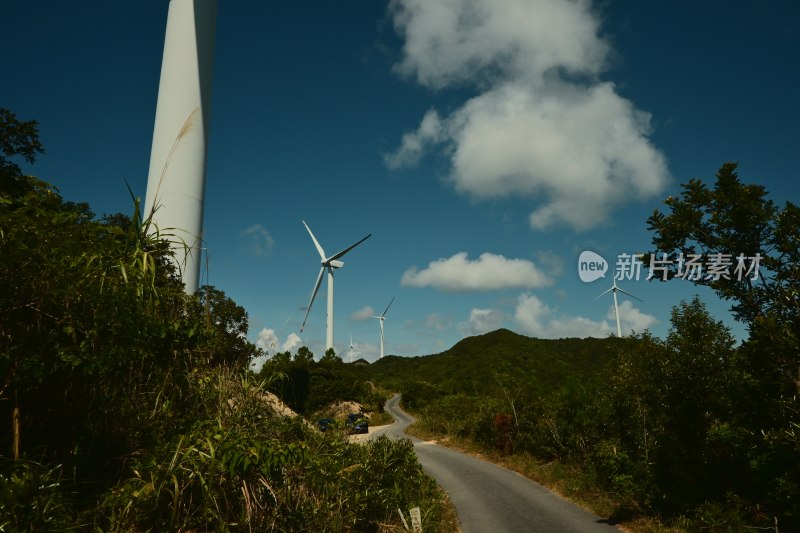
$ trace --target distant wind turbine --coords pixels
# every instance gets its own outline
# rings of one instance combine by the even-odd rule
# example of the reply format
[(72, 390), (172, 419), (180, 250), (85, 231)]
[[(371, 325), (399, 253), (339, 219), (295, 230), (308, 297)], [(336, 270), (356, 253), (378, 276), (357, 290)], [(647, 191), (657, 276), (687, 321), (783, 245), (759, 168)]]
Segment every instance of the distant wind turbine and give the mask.
[(375, 318), (379, 320), (381, 333), (380, 340), (380, 358), (384, 357), (384, 324), (385, 316), (389, 308), (392, 304), (395, 298), (393, 297), (384, 312), (379, 316), (371, 316), (371, 318)]
[(597, 299), (601, 297), (609, 292), (613, 293), (614, 308), (615, 312), (617, 334), (618, 338), (622, 336), (621, 333), (620, 317), (619, 314), (617, 293), (618, 291), (630, 297), (640, 301), (644, 301), (620, 288), (616, 284), (616, 278), (613, 279), (612, 287), (602, 293), (595, 298)]
[(308, 226), (303, 220), (302, 222), (312, 239), (321, 259), (321, 266), (306, 312), (300, 331), (302, 333), (315, 298), (321, 284), (324, 272), (327, 268), (328, 276), (327, 287), (328, 291), (327, 302), (327, 320), (326, 343), (326, 350), (333, 348), (334, 341), (333, 336), (334, 315), (333, 310), (334, 278), (333, 273), (334, 269), (340, 268), (345, 264), (338, 260), (351, 250), (371, 236), (371, 234), (369, 234), (354, 244), (339, 252), (333, 255), (328, 257)]
[(353, 361), (354, 346), (352, 336), (352, 334), (350, 334), (350, 340), (349, 353), (350, 363), (354, 362)]

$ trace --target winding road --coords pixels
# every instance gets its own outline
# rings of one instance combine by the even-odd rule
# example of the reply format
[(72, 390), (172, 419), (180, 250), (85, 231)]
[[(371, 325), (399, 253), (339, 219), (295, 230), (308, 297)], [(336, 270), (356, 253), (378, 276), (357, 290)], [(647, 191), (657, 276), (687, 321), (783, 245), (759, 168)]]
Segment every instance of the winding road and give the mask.
[(608, 533), (620, 531), (613, 526), (603, 522), (601, 518), (586, 511), (561, 498), (540, 485), (512, 471), (450, 449), (407, 436), (403, 430), (416, 420), (399, 407), (400, 396), (396, 395), (386, 403), (386, 410), (396, 419), (394, 424), (377, 428), (368, 435), (371, 439), (383, 434), (393, 438), (411, 438), (423, 469), (435, 479), (448, 494), (456, 509), (463, 533), (519, 533), (526, 532), (549, 533), (584, 532)]

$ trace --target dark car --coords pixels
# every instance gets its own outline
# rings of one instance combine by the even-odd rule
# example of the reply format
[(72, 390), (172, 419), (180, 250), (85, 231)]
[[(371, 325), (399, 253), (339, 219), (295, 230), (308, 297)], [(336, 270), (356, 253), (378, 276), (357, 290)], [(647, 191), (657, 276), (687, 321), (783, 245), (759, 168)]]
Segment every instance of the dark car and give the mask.
[(361, 413), (352, 413), (348, 415), (346, 422), (347, 428), (349, 433), (362, 434), (368, 433), (369, 424), (367, 418)]
[(331, 418), (318, 419), (317, 424), (320, 431), (324, 432), (332, 428), (335, 424), (335, 420)]

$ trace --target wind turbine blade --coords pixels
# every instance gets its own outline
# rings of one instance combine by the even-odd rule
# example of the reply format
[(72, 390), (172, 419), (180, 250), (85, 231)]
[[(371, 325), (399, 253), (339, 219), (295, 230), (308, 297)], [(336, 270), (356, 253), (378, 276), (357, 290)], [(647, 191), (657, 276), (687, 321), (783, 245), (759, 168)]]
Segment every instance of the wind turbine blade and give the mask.
[(384, 317), (386, 313), (387, 313), (389, 308), (392, 304), (395, 298), (394, 296), (388, 305), (386, 309), (382, 314), (381, 317)]
[(596, 297), (595, 299), (599, 299), (600, 298), (606, 294), (613, 291), (617, 289), (617, 287), (612, 287), (603, 292), (597, 296)]
[(301, 220), (301, 221), (306, 228), (312, 239), (316, 248), (317, 248), (319, 254), (322, 261), (325, 261), (325, 253), (323, 249), (313, 234), (309, 227), (305, 222)]
[(321, 267), (320, 271), (309, 302), (300, 331), (302, 333), (308, 316), (310, 312), (313, 302), (321, 284), (325, 268), (326, 267)]
[(354, 244), (343, 250), (326, 259), (323, 256), (323, 259), (326, 263), (340, 258), (348, 252), (367, 239), (372, 235), (369, 234)]
[(622, 293), (630, 297), (640, 301), (643, 302), (645, 301), (637, 297), (618, 287), (617, 286), (617, 290)]

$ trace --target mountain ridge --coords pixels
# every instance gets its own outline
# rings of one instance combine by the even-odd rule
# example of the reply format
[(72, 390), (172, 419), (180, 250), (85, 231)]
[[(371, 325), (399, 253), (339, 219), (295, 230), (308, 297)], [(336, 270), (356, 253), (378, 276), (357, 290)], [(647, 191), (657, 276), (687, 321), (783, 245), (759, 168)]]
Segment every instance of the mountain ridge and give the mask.
[(525, 336), (503, 328), (491, 332), (463, 339), (441, 353), (412, 357), (387, 356), (371, 365), (376, 378), (398, 384), (410, 381), (427, 382), (442, 388), (448, 392), (469, 392), (494, 387), (500, 378), (519, 382), (534, 390), (546, 391), (574, 382), (581, 383), (596, 382), (603, 379), (608, 371), (608, 362), (624, 340), (610, 337), (604, 339), (588, 338), (543, 339)]

